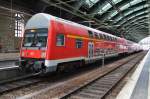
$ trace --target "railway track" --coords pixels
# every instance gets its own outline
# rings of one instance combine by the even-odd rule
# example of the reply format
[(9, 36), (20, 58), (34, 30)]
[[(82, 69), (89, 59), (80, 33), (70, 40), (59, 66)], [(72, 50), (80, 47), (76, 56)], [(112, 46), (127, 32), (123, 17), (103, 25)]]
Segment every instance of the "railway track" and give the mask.
[[(84, 91), (86, 87), (90, 88), (88, 86), (95, 82), (99, 80), (99, 78), (102, 78), (108, 75), (114, 75), (114, 77), (118, 75), (121, 75), (121, 70), (118, 74), (114, 74), (111, 72), (117, 68), (119, 69), (121, 65), (125, 65), (124, 67), (126, 67), (125, 63), (130, 61), (131, 60), (134, 64), (137, 63), (132, 61), (135, 57), (136, 61), (141, 57), (141, 59), (144, 54), (142, 53), (137, 53), (139, 54), (132, 55), (113, 63), (113, 64), (108, 65), (108, 66), (96, 69), (93, 70), (86, 73), (85, 72), (86, 76), (85, 78), (84, 75), (79, 76), (71, 77), (66, 80), (64, 79), (63, 82), (59, 79), (61, 78), (66, 78), (67, 75), (63, 74), (60, 76), (61, 75), (54, 76), (54, 75), (49, 77), (49, 76), (47, 77), (52, 79), (46, 79), (30, 75), (28, 76), (30, 77), (21, 77), (18, 79), (8, 82), (6, 82), (0, 83), (0, 94), (1, 94), (12, 91), (13, 90), (20, 89), (20, 91), (22, 87), (27, 87), (25, 86), (33, 85), (37, 83), (46, 82), (50, 83), (54, 81), (56, 80), (56, 83), (58, 80), (58, 85), (54, 82), (54, 85), (56, 86), (51, 85), (50, 88), (46, 88), (46, 90), (50, 90), (51, 92), (48, 93), (49, 97), (54, 98), (56, 97), (64, 99), (68, 98), (72, 98), (77, 97), (78, 93)], [(99, 82), (103, 87), (110, 84), (110, 83), (103, 82), (103, 83), (100, 81)], [(38, 96), (34, 99), (44, 99), (43, 95), (36, 95)], [(107, 81), (107, 79), (113, 79), (112, 76), (108, 76), (111, 78), (103, 79), (102, 81)], [(109, 87), (108, 93), (111, 88), (109, 85)], [(124, 71), (122, 72), (126, 73), (129, 71)], [(111, 80), (113, 82), (118, 80)], [(59, 80), (63, 83), (60, 84)], [(32, 94), (28, 96), (30, 97), (31, 96), (32, 98)], [(41, 92), (36, 92), (39, 93), (44, 91), (39, 91)], [(98, 87), (99, 86), (93, 85), (94, 86)], [(105, 84), (107, 85), (103, 85), (101, 84)], [(33, 96), (35, 95), (37, 94), (33, 94)], [(139, 56), (141, 56), (140, 57), (136, 57)], [(131, 64), (129, 65), (133, 65), (133, 64)], [(132, 67), (133, 66), (129, 67), (132, 68)], [(125, 68), (123, 69), (127, 70)], [(44, 90), (43, 87), (42, 90)], [(75, 78), (75, 82), (74, 80)], [(110, 73), (112, 74), (109, 74)], [(67, 88), (68, 87), (70, 88)], [(74, 87), (76, 88), (73, 88)]]
[(112, 71), (106, 75), (102, 77), (96, 79), (88, 83), (83, 86), (78, 88), (75, 90), (71, 91), (71, 92), (64, 95), (59, 98), (62, 99), (104, 99), (107, 94), (120, 82), (118, 81), (121, 81), (132, 68), (138, 63), (139, 63), (139, 62), (143, 56), (142, 56), (138, 55), (140, 56), (134, 57), (134, 60), (132, 60)]
[(0, 69), (6, 68), (9, 67), (16, 66), (17, 67), (15, 63), (19, 60), (16, 59), (12, 60), (14, 59), (10, 60), (0, 60)]
[(38, 74), (39, 73), (35, 74), (31, 74), (25, 75), (18, 77), (8, 80), (1, 81), (0, 84), (0, 94), (2, 94), (16, 89), (31, 85), (39, 82), (42, 81), (38, 76), (37, 78)]
[[(39, 90), (35, 90), (34, 92), (23, 95), (19, 96), (21, 95), (16, 96), (16, 98), (21, 99), (31, 98), (34, 99), (74, 99), (89, 99), (87, 98), (93, 99), (97, 98), (100, 99), (105, 97), (115, 86), (134, 66), (142, 59), (145, 54), (145, 53), (141, 52), (143, 53), (138, 53), (127, 57), (104, 66), (105, 67), (98, 68), (91, 70), (88, 72), (78, 75), (72, 77), (72, 76), (68, 79), (66, 79), (57, 82), (51, 83), (51, 85), (50, 86), (46, 86), (46, 87)], [(66, 74), (65, 78), (68, 76)], [(59, 79), (61, 78), (60, 76)]]

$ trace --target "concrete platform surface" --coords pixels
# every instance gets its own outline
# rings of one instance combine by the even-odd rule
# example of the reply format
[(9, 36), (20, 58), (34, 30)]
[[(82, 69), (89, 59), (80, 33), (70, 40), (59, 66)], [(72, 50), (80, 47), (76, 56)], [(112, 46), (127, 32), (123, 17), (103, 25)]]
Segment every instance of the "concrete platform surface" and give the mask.
[(128, 81), (127, 83), (120, 92), (116, 98), (117, 99), (149, 99), (150, 94), (147, 93), (150, 93), (150, 78), (149, 80), (150, 74), (150, 50), (149, 50), (147, 54), (144, 58), (140, 63), (135, 71), (131, 77)]
[(17, 60), (19, 57), (19, 53), (0, 53), (0, 61), (7, 60)]

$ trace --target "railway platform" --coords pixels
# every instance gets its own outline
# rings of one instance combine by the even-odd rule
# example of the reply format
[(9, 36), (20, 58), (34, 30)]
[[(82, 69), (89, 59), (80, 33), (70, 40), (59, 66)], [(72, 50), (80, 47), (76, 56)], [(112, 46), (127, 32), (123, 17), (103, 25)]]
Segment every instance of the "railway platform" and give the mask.
[(19, 53), (0, 53), (0, 61), (11, 60), (17, 60), (19, 57)]
[(147, 54), (140, 63), (135, 71), (124, 87), (122, 89), (118, 95), (116, 99), (150, 99), (150, 72), (149, 74), (150, 70), (150, 49)]
[(19, 57), (19, 53), (0, 53), (0, 81), (7, 79), (10, 79), (17, 76), (20, 72), (18, 66), (15, 64)]
[(19, 58), (19, 53), (0, 53), (0, 70), (7, 69), (16, 68), (15, 63)]

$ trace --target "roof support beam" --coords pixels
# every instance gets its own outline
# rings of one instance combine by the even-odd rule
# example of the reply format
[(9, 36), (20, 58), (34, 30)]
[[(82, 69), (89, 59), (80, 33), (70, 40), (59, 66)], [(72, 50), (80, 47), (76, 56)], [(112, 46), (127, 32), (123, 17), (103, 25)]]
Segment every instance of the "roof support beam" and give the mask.
[[(108, 18), (108, 16), (112, 15), (112, 12), (113, 14), (116, 10), (112, 8), (108, 9), (104, 14), (103, 12), (101, 16), (99, 16), (99, 19), (103, 20), (107, 20)], [(133, 0), (122, 0), (122, 1), (114, 5), (118, 8), (120, 8), (120, 5), (125, 5), (131, 1)]]
[[(135, 9), (143, 7), (143, 9), (145, 4), (146, 6), (146, 2), (144, 1), (139, 3), (138, 3), (129, 7), (129, 8), (122, 10), (122, 13), (125, 15), (130, 12), (132, 11), (132, 14), (134, 10), (135, 12), (134, 8)], [(117, 20), (120, 16), (120, 14), (116, 14), (115, 16), (111, 18), (112, 20), (116, 21), (116, 18)]]
[[(132, 30), (133, 32), (137, 32), (137, 31), (145, 31), (145, 33), (148, 33), (148, 28), (147, 29), (145, 27), (141, 27), (140, 25), (135, 25), (131, 28), (126, 29), (127, 30), (127, 32), (131, 32)], [(134, 30), (134, 31), (133, 30)]]
[(137, 24), (138, 23), (134, 24), (131, 26), (126, 28), (126, 30), (133, 28), (137, 28), (139, 31), (139, 29), (143, 29), (147, 31), (148, 28), (146, 24), (145, 23), (141, 23)]
[(100, 1), (100, 0), (92, 6), (87, 13), (93, 17), (98, 14), (98, 13), (101, 9), (101, 7), (105, 5), (106, 1), (104, 0)]
[(129, 20), (126, 22), (120, 25), (122, 26), (129, 25), (127, 24), (132, 24), (132, 22), (137, 22), (135, 21), (147, 19), (149, 18), (147, 17), (145, 15), (143, 16), (137, 17), (133, 19)]
[[(56, 1), (61, 3), (62, 4), (64, 5), (62, 6), (58, 5), (52, 2), (50, 1), (52, 0), (41, 0), (46, 3), (47, 3), (52, 6), (54, 6), (61, 9), (66, 11), (72, 14), (82, 18), (89, 21), (94, 21), (96, 25), (97, 24), (103, 27), (106, 27), (104, 26), (108, 27), (106, 26), (108, 25), (95, 18), (85, 15), (85, 13), (76, 9), (70, 5), (65, 3), (64, 2), (60, 0), (56, 0)], [(65, 5), (67, 8), (67, 9), (64, 7)], [(73, 12), (73, 10), (74, 10), (74, 11)], [(74, 12), (75, 11), (77, 12)]]
[[(76, 2), (72, 4), (72, 8), (73, 7), (77, 10), (73, 10), (74, 13), (78, 12), (76, 11), (80, 9), (83, 4), (84, 4), (86, 0), (77, 0)], [(70, 21), (73, 17), (76, 17), (74, 15), (70, 14), (66, 16), (70, 17), (69, 18)]]
[(147, 8), (142, 9), (137, 11), (134, 11), (134, 12), (126, 16), (121, 20), (118, 21), (114, 24), (119, 24), (125, 21), (124, 19), (127, 18), (125, 19), (130, 19), (130, 18), (135, 16), (139, 14), (141, 14), (148, 13)]
[(149, 19), (142, 18), (140, 19), (139, 19), (135, 21), (129, 22), (128, 24), (124, 24), (124, 26), (125, 28), (129, 26), (131, 26), (136, 23), (145, 22), (149, 21), (147, 20)]
[(148, 14), (149, 13), (142, 13), (144, 12), (140, 13), (137, 15), (130, 17), (130, 20), (129, 18), (128, 21), (127, 21), (123, 21), (122, 23), (118, 24), (116, 24), (122, 26), (124, 24), (129, 23), (127, 22), (130, 21), (129, 22), (135, 19), (137, 19), (141, 17), (145, 17), (146, 16), (147, 18)]

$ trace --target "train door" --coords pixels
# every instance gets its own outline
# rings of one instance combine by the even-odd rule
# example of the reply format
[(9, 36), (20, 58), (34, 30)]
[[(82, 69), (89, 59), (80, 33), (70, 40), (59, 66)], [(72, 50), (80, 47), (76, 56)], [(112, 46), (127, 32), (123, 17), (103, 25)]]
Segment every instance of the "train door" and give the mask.
[(93, 42), (89, 42), (88, 45), (88, 58), (92, 58), (94, 55), (94, 46)]

